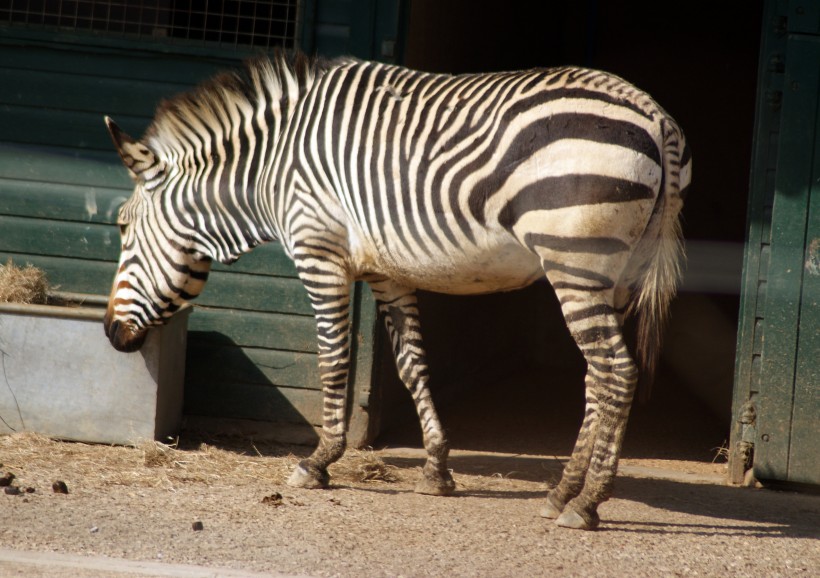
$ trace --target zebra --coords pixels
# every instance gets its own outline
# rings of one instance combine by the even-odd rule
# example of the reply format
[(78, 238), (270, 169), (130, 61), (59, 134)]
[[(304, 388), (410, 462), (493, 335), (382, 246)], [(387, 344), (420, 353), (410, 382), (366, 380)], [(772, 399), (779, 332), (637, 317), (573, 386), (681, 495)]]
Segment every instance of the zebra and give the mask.
[[(357, 280), (368, 282), (390, 338), (399, 376), (411, 394), (418, 413), (427, 456), (416, 493), (450, 495), (456, 487), (447, 463), (449, 447), (431, 396), (416, 290), (469, 294), (514, 290), (546, 277), (557, 295), (566, 325), (586, 361), (585, 412), (577, 441), (558, 484), (548, 492), (540, 514), (567, 528), (594, 529), (601, 523), (596, 508), (611, 496), (627, 420), (639, 375), (651, 380), (665, 319), (679, 279), (683, 250), (679, 214), (691, 180), (691, 154), (679, 125), (648, 95), (615, 75), (590, 69), (565, 67), (485, 74), (441, 75), (349, 58), (326, 60), (282, 52), (250, 61), (239, 70), (218, 75), (196, 89), (162, 102), (142, 139), (135, 141), (106, 116), (110, 136), (136, 187), (119, 212), (122, 248), (104, 321), (107, 336), (118, 351), (138, 350), (150, 326), (160, 325), (203, 290), (212, 261), (230, 263), (259, 244), (277, 240), (294, 263), (315, 312), (324, 419), (315, 451), (297, 465), (287, 483), (294, 487), (321, 488), (329, 484), (328, 466), (345, 452), (345, 401), (350, 363), (350, 284)], [(627, 346), (622, 327), (626, 318), (637, 317), (636, 345)]]

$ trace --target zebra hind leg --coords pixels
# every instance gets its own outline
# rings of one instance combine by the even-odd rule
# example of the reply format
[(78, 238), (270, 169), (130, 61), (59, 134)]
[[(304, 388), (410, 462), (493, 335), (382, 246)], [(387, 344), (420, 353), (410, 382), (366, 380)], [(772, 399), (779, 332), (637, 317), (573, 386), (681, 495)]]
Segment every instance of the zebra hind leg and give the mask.
[(378, 302), (380, 311), (383, 315), (391, 342), (400, 378), (412, 395), (420, 420), (424, 444), (428, 457), (424, 467), (422, 479), (415, 488), (416, 493), (435, 495), (451, 495), (456, 486), (447, 467), (448, 448), (440, 422), (431, 397), (428, 384), (429, 374), (420, 327), (417, 300), (414, 290), (399, 286), (388, 280), (370, 280), (371, 287)]
[(543, 517), (554, 518), (557, 525), (570, 528), (593, 529), (599, 525), (598, 506), (611, 496), (624, 434), (637, 380), (637, 368), (628, 351), (623, 337), (621, 315), (612, 306), (612, 291), (585, 291), (563, 288), (559, 285), (556, 289), (567, 324), (587, 363), (585, 417), (572, 455), (565, 468), (559, 484), (548, 494), (547, 503), (540, 513)]
[(323, 425), (318, 446), (311, 456), (301, 461), (288, 479), (288, 485), (306, 488), (325, 488), (329, 483), (328, 466), (343, 455), (346, 445), (346, 394), (350, 365), (349, 312), (349, 283), (340, 280), (338, 285), (326, 282), (316, 283), (314, 289), (310, 281), (305, 282), (314, 308), (317, 324), (318, 346), (318, 358), (323, 394)]

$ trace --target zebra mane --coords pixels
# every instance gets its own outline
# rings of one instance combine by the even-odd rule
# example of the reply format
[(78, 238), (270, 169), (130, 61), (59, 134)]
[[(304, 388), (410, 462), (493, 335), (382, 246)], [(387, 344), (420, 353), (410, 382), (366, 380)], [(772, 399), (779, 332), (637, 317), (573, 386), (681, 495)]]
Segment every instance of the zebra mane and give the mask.
[(154, 119), (145, 134), (144, 141), (154, 145), (169, 144), (174, 141), (179, 127), (203, 124), (217, 126), (207, 122), (224, 118), (226, 111), (250, 107), (255, 111), (262, 106), (268, 108), (273, 102), (289, 107), (299, 99), (300, 95), (337, 62), (307, 56), (299, 51), (289, 53), (283, 50), (276, 50), (272, 57), (262, 56), (245, 61), (243, 68), (218, 74), (191, 90), (161, 101), (155, 113)]

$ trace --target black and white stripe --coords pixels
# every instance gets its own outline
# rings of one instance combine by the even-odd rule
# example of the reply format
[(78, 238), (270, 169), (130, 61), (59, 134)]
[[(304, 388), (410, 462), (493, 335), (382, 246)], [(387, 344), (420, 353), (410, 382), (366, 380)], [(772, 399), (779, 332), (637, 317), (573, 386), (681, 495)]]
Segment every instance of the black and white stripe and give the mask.
[(142, 142), (134, 141), (109, 124), (115, 143), (138, 186), (120, 214), (125, 229), (121, 262), (105, 324), (115, 347), (128, 348), (144, 331), (201, 290), (210, 258), (228, 263), (260, 243), (278, 239), (292, 258), (313, 303), (317, 324), (324, 402), (324, 426), (319, 447), (292, 475), (291, 484), (316, 488), (328, 483), (327, 467), (345, 451), (345, 395), (350, 362), (349, 283), (360, 278), (370, 282), (391, 337), (399, 373), (416, 403), (429, 456), (418, 491), (442, 495), (453, 491), (443, 430), (431, 401), (415, 289), (461, 294), (511, 290), (546, 276), (556, 291), (570, 332), (587, 360), (587, 412), (573, 455), (558, 486), (550, 492), (544, 514), (563, 526), (589, 528), (597, 526), (597, 505), (610, 495), (638, 371), (623, 338), (622, 323), (628, 313), (639, 316), (638, 359), (645, 372), (651, 374), (663, 322), (678, 279), (682, 245), (678, 215), (691, 178), (691, 159), (680, 128), (649, 96), (615, 76), (587, 69), (569, 68), (455, 76), (427, 74), (393, 66), (349, 60), (319, 63), (281, 57), (253, 63), (243, 73), (220, 76), (196, 91), (165, 103)]

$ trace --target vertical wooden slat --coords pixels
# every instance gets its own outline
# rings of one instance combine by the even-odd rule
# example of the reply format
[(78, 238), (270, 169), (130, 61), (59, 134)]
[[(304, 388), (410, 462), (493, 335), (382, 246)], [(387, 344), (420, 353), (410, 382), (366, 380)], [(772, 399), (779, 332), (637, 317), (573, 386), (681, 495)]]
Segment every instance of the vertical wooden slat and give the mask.
[(801, 310), (801, 290), (804, 274), (804, 253), (810, 194), (812, 183), (813, 149), (806, 144), (815, 142), (819, 83), (820, 39), (791, 37), (788, 46), (777, 176), (775, 182), (776, 192), (772, 217), (771, 261), (769, 269), (766, 308), (767, 322), (764, 343), (754, 470), (759, 479), (782, 479), (786, 476), (792, 439), (792, 413), (793, 409), (797, 343)]
[(766, 177), (775, 173), (780, 113), (779, 96), (782, 92), (783, 71), (780, 67), (784, 60), (786, 44), (786, 31), (780, 24), (788, 9), (788, 0), (767, 0), (764, 10), (758, 81), (754, 146), (748, 207), (747, 239), (744, 257), (735, 373), (730, 451), (730, 478), (735, 484), (743, 481), (746, 465), (745, 447), (747, 430), (752, 424), (742, 423), (748, 402), (754, 397), (758, 390), (761, 347), (765, 325), (764, 307), (766, 290), (765, 283), (769, 259), (770, 227), (771, 213), (769, 204), (774, 190), (774, 180)]
[[(799, 331), (791, 423), (791, 438), (788, 468), (788, 480), (794, 482), (820, 484), (820, 398), (820, 182), (820, 113), (816, 119), (813, 147), (814, 154), (809, 194), (810, 200), (803, 268)], [(815, 76), (820, 72), (820, 38), (814, 45), (815, 62), (814, 66)], [(820, 95), (816, 95), (815, 107), (820, 107)]]
[(377, 434), (376, 427), (378, 422), (375, 415), (379, 408), (375, 401), (375, 388), (379, 386), (375, 381), (375, 365), (378, 361), (376, 357), (378, 350), (378, 339), (381, 334), (375, 301), (368, 285), (359, 281), (353, 288), (352, 351), (354, 361), (348, 391), (349, 424), (348, 433), (348, 444), (353, 447), (361, 447), (371, 443)]

